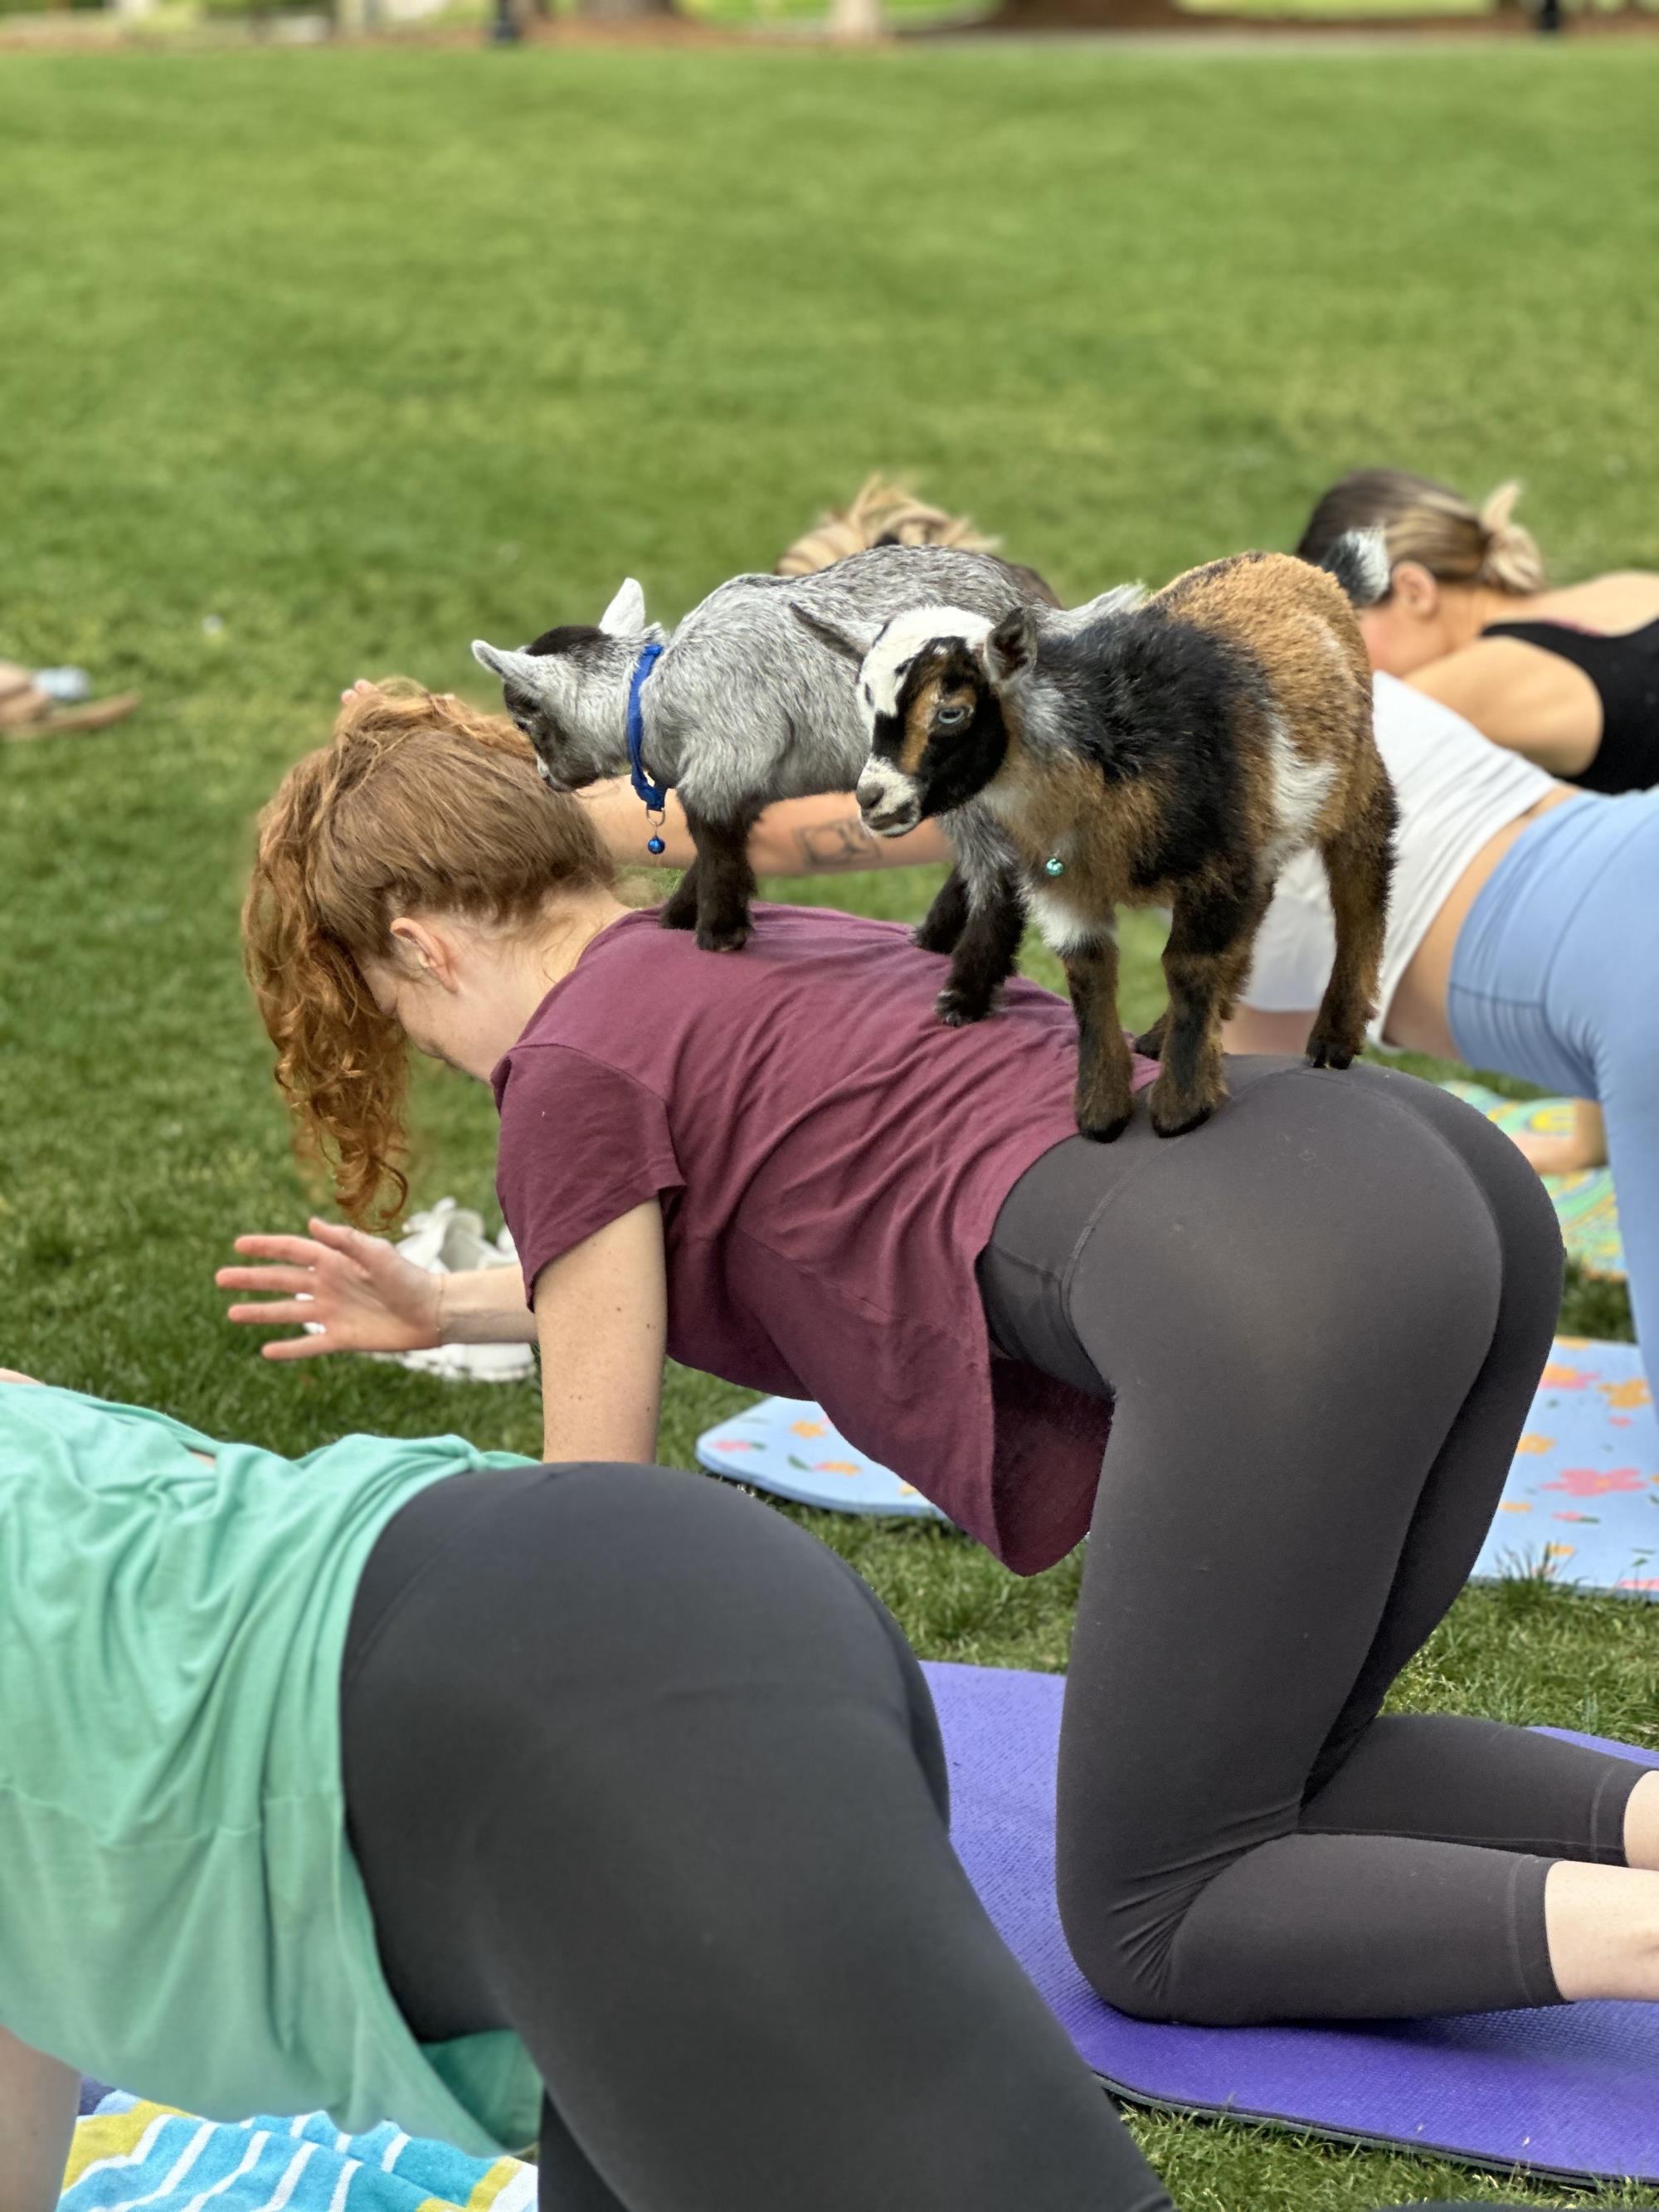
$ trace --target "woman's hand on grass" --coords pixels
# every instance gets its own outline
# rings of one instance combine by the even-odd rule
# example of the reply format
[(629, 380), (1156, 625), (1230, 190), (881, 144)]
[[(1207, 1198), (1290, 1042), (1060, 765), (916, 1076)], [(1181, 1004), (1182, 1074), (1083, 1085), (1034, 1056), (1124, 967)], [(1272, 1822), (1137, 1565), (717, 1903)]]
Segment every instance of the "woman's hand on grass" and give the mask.
[(274, 1340), (260, 1347), (264, 1358), (287, 1361), (342, 1351), (392, 1352), (429, 1348), (442, 1342), (445, 1276), (430, 1273), (398, 1255), (392, 1243), (343, 1224), (313, 1217), (308, 1237), (251, 1235), (237, 1238), (235, 1249), (246, 1259), (264, 1264), (221, 1268), (215, 1279), (222, 1290), (270, 1293), (256, 1304), (234, 1304), (227, 1310), (231, 1322), (265, 1327), (310, 1325), (320, 1332)]

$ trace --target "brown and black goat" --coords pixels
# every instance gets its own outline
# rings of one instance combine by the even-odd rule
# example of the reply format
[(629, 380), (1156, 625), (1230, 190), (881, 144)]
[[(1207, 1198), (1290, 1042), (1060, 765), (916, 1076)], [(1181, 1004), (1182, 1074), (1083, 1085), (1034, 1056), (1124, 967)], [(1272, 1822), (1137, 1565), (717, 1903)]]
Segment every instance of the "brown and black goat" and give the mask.
[[(1335, 915), (1336, 961), (1308, 1044), (1311, 1065), (1345, 1068), (1359, 1052), (1375, 1006), (1391, 874), (1395, 800), (1373, 737), (1371, 676), (1355, 611), (1387, 591), (1388, 567), (1379, 536), (1357, 532), (1340, 541), (1320, 568), (1281, 554), (1248, 553), (1188, 572), (1149, 599), (1119, 592), (1068, 613), (1024, 605), (995, 623), (948, 608), (908, 614), (867, 647), (859, 683), (872, 749), (857, 791), (866, 825), (878, 835), (900, 835), (932, 813), (998, 833), (1015, 855), (1011, 883), (1065, 967), (1079, 1026), (1077, 1122), (1084, 1135), (1110, 1142), (1130, 1119), (1132, 1060), (1118, 1018), (1115, 910), (1120, 905), (1168, 907), (1173, 918), (1164, 961), (1169, 1005), (1137, 1047), (1163, 1061), (1148, 1109), (1158, 1133), (1172, 1137), (1200, 1126), (1225, 1097), (1220, 1030), (1248, 977), (1255, 939), (1284, 863), (1310, 845), (1322, 852)], [(983, 945), (1017, 942), (1017, 932), (979, 930), (963, 939), (940, 1006), (947, 1019), (972, 1019), (989, 1012), (1003, 975), (985, 972)]]

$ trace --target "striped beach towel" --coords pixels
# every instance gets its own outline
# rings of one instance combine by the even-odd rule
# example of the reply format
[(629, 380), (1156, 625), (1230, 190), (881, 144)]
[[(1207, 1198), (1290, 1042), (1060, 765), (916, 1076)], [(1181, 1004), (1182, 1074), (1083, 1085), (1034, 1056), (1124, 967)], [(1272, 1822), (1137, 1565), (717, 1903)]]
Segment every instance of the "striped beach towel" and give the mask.
[(256, 2118), (234, 2125), (204, 2121), (112, 2093), (78, 2122), (60, 2212), (536, 2212), (537, 2169), (512, 2159), (482, 2162), (435, 2142), (413, 2140), (388, 2124), (361, 2136), (344, 2136), (322, 2115), (295, 2119)]

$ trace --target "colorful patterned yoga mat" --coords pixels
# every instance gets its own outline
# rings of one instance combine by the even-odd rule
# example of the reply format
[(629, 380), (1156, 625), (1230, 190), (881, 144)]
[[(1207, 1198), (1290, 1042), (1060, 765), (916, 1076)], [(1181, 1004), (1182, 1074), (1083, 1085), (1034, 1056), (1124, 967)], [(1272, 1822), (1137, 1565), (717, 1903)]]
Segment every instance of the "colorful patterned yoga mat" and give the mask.
[(1480, 1580), (1540, 1575), (1565, 1584), (1659, 1598), (1659, 1419), (1636, 1346), (1558, 1338), (1537, 1393), (1495, 1520), (1474, 1572)]
[[(1544, 1575), (1562, 1583), (1659, 1598), (1659, 1421), (1635, 1346), (1561, 1338), (1541, 1380), (1495, 1522), (1474, 1572), (1480, 1580)], [(821, 1409), (808, 1401), (770, 1398), (698, 1438), (699, 1463), (719, 1474), (800, 1503), (848, 1513), (943, 1517), (920, 1493), (842, 1439)]]
[(69, 2165), (60, 2212), (535, 2212), (537, 2170), (516, 2160), (478, 2161), (434, 2142), (414, 2140), (387, 2124), (360, 2137), (343, 2136), (323, 2115), (295, 2119), (255, 2118), (241, 2124), (212, 2124), (88, 2084)]
[(821, 1408), (811, 1401), (770, 1397), (700, 1436), (694, 1449), (700, 1464), (713, 1472), (801, 1504), (855, 1514), (942, 1519), (945, 1516), (913, 1486), (858, 1450), (839, 1434)]
[[(1557, 1212), (1567, 1254), (1589, 1275), (1623, 1280), (1626, 1271), (1611, 1170), (1603, 1168), (1542, 1178)], [(1574, 1101), (1562, 1097), (1516, 1102), (1473, 1082), (1454, 1079), (1442, 1087), (1474, 1106), (1508, 1133), (1560, 1136), (1571, 1132)]]

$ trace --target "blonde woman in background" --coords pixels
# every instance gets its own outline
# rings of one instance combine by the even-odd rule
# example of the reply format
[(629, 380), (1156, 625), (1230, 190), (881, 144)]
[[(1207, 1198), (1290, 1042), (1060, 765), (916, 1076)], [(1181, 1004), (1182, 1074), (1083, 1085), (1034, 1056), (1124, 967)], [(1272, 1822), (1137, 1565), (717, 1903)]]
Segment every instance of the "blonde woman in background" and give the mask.
[(1536, 540), (1513, 516), (1520, 486), (1506, 483), (1479, 508), (1434, 480), (1395, 470), (1364, 470), (1344, 477), (1318, 500), (1296, 551), (1316, 562), (1345, 531), (1376, 526), (1383, 530), (1393, 571), (1389, 596), (1360, 617), (1373, 665), (1450, 707), (1495, 743), (1522, 754), (1564, 781), (1609, 794), (1659, 787), (1659, 574), (1623, 570), (1551, 589)]
[[(1526, 757), (1565, 784), (1609, 795), (1659, 787), (1659, 574), (1617, 571), (1553, 590), (1535, 538), (1513, 518), (1519, 485), (1504, 483), (1478, 508), (1446, 485), (1403, 471), (1375, 469), (1351, 472), (1317, 501), (1297, 550), (1316, 562), (1344, 531), (1376, 525), (1384, 529), (1393, 573), (1389, 596), (1360, 617), (1373, 665), (1453, 709), (1494, 743)], [(1540, 1172), (1567, 1172), (1602, 1164), (1607, 1158), (1605, 1124), (1595, 1103), (1580, 1101), (1570, 1134), (1517, 1139)]]

